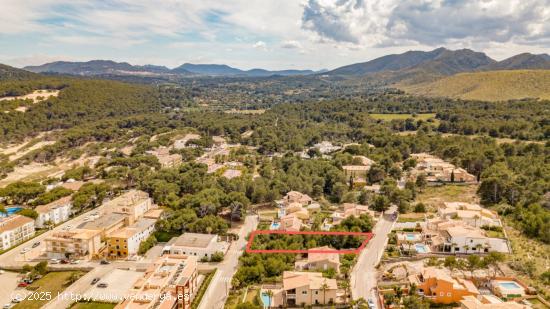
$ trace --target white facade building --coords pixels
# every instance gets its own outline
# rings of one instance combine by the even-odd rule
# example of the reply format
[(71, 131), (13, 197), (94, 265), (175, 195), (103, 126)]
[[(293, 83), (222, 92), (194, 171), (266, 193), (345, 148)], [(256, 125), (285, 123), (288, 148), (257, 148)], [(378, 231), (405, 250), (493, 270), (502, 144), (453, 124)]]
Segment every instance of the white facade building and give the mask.
[(67, 196), (45, 205), (41, 205), (35, 208), (35, 211), (39, 214), (35, 221), (35, 226), (38, 228), (43, 228), (47, 222), (56, 225), (68, 220), (71, 213), (72, 204), (71, 197)]
[(173, 244), (164, 248), (164, 252), (169, 252), (170, 254), (194, 256), (200, 259), (205, 258), (211, 258), (212, 254), (217, 252), (221, 252), (225, 254), (229, 246), (228, 242), (218, 241), (218, 235), (191, 233), (185, 233), (177, 238)]
[(28, 217), (23, 216), (19, 215), (15, 215), (0, 219), (0, 237), (1, 241), (0, 244), (0, 250), (5, 250), (13, 246), (31, 238), (33, 235), (34, 237), (35, 229), (34, 220)]

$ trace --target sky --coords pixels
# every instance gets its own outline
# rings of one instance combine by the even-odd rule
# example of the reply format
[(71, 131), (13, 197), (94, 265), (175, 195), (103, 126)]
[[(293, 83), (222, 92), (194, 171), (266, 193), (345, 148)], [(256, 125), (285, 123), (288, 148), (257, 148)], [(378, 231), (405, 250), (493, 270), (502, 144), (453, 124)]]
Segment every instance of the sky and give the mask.
[(550, 53), (550, 0), (226, 0), (107, 0), (99, 1), (77, 0), (0, 0), (0, 63), (20, 67), (61, 60), (70, 61), (86, 61), (94, 59), (107, 59), (138, 64), (164, 65), (173, 68), (185, 63), (221, 63), (244, 69), (258, 68), (273, 69), (331, 69), (348, 64), (367, 61), (384, 55), (412, 50), (430, 50), (442, 46), (452, 49), (467, 48), (484, 52), (497, 61), (522, 52)]

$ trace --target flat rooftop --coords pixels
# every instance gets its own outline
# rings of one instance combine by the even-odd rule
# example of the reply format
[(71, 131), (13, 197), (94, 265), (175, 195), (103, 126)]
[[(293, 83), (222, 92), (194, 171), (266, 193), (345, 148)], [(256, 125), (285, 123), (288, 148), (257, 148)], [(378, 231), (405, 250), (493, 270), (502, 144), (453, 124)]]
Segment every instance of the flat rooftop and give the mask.
[(125, 219), (126, 215), (122, 214), (114, 213), (109, 214), (103, 215), (93, 221), (84, 222), (78, 226), (79, 229), (100, 230), (102, 230), (108, 228), (113, 225)]
[(218, 236), (215, 234), (210, 234), (188, 233), (184, 233), (183, 235), (179, 236), (173, 244), (175, 246), (186, 247), (207, 248), (210, 243), (213, 239), (217, 239)]

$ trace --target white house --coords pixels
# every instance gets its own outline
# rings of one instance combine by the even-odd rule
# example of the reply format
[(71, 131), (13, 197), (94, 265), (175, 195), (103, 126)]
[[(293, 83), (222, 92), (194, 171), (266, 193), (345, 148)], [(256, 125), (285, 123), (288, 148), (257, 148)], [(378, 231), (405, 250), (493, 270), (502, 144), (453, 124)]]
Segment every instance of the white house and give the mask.
[(183, 233), (185, 234), (179, 236), (173, 244), (165, 247), (163, 251), (171, 254), (182, 255), (195, 256), (200, 259), (205, 257), (210, 258), (215, 252), (221, 252), (225, 254), (229, 246), (228, 242), (218, 241), (218, 236), (214, 234)]
[(433, 247), (436, 251), (456, 253), (477, 253), (496, 252), (509, 253), (509, 248), (507, 239), (502, 238), (488, 237), (484, 231), (478, 228), (472, 227), (461, 221), (448, 220), (448, 221), (438, 223), (436, 228), (439, 235), (434, 237), (430, 237)]
[(43, 228), (47, 222), (49, 222), (56, 225), (68, 220), (71, 212), (72, 204), (71, 197), (67, 196), (57, 200), (45, 205), (41, 205), (35, 208), (35, 211), (39, 214), (35, 221), (35, 226), (38, 228)]
[(13, 246), (31, 238), (35, 234), (35, 229), (34, 220), (28, 217), (19, 215), (14, 215), (4, 218), (0, 218), (0, 250), (5, 250)]

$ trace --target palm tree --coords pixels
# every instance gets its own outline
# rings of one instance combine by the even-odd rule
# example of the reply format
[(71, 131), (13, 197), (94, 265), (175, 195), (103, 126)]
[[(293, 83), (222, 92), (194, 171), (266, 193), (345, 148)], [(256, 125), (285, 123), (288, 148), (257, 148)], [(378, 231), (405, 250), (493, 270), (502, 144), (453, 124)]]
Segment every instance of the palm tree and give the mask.
[(267, 290), (266, 294), (268, 297), (268, 308), (270, 308), (272, 303), (272, 299), (274, 294), (272, 290)]
[(326, 282), (326, 279), (321, 286), (321, 290), (323, 291), (323, 304), (326, 305), (326, 289), (327, 291), (329, 287), (328, 286)]
[(469, 248), (470, 249), (469, 245), (464, 245), (463, 247), (466, 253), (468, 253)]
[(477, 243), (475, 247), (478, 251), (478, 255), (480, 253), (481, 249), (483, 246), (482, 244), (478, 243), (478, 245)]
[(475, 227), (477, 227), (477, 222), (480, 218), (480, 216), (476, 214), (474, 217)]
[(451, 251), (456, 254), (456, 250), (454, 250), (458, 244), (454, 242), (451, 244)]

